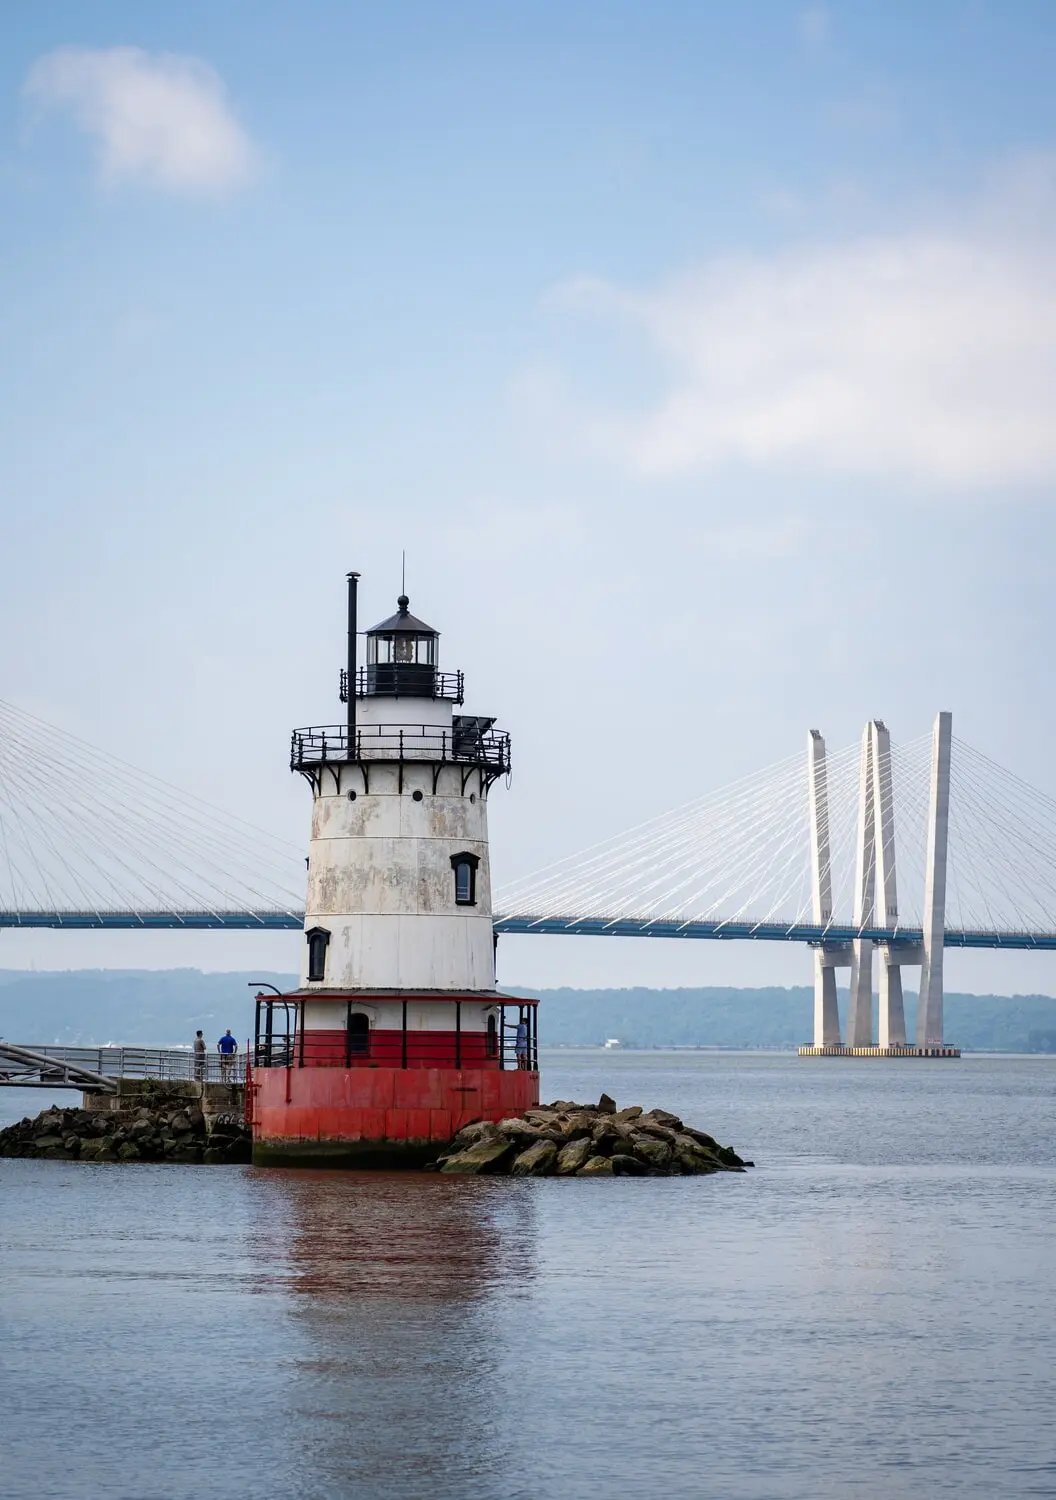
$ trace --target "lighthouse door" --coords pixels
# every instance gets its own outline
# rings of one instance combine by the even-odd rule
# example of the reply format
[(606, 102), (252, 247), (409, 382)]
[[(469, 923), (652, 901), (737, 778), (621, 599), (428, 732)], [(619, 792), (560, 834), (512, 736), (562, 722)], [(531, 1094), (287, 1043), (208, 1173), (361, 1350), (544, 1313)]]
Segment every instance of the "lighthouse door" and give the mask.
[(349, 1005), (346, 1030), (346, 1065), (355, 1057), (361, 1057), (369, 1053), (370, 1038), (369, 1031), (369, 1017), (361, 1011), (355, 1013)]

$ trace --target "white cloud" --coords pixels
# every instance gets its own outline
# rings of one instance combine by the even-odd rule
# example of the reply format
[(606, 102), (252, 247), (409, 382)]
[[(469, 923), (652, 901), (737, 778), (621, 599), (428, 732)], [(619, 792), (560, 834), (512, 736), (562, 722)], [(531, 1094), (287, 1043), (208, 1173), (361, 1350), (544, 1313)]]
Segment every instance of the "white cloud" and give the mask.
[(250, 139), (230, 109), (222, 81), (212, 68), (195, 58), (166, 54), (149, 54), (132, 46), (98, 50), (66, 47), (45, 55), (34, 64), (25, 83), (25, 94), (42, 108), (68, 111), (80, 129), (97, 141), (99, 173), (105, 182), (138, 181), (163, 190), (190, 193), (220, 193), (242, 186), (253, 173), (255, 154)]
[(582, 440), (645, 476), (697, 474), (731, 461), (772, 469), (904, 477), (954, 487), (1038, 482), (1056, 478), (1056, 425), (1051, 414), (1056, 382), (1056, 169), (1039, 159), (1010, 171), (988, 198), (943, 227), (915, 229), (755, 255), (710, 260), (694, 271), (643, 291), (585, 278), (565, 285), (556, 295), (557, 305), (633, 330), (662, 365), (661, 395), (629, 412), (578, 412)]

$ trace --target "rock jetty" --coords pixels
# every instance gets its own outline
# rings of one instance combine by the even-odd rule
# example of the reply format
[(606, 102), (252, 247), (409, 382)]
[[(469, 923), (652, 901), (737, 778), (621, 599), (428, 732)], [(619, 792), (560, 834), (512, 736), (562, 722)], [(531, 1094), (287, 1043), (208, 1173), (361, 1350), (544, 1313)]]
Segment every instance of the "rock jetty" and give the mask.
[(207, 1117), (191, 1100), (160, 1097), (121, 1113), (73, 1108), (52, 1108), (0, 1131), (0, 1157), (21, 1157), (99, 1162), (169, 1162), (217, 1164), (250, 1162), (250, 1133), (232, 1116)]
[(529, 1176), (647, 1176), (701, 1175), (719, 1172), (739, 1172), (752, 1165), (709, 1135), (685, 1125), (679, 1117), (659, 1108), (645, 1112), (639, 1105), (619, 1110), (607, 1094), (594, 1106), (562, 1100), (525, 1111), (522, 1117), (466, 1125), (433, 1168), (447, 1174)]

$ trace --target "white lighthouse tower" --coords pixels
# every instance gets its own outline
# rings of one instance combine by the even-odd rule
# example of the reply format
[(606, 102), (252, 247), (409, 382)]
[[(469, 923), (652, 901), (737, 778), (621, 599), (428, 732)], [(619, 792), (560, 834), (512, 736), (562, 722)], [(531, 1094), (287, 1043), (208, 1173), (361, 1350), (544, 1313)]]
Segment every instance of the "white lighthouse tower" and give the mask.
[(412, 614), (405, 594), (397, 600), (397, 612), (366, 632), (366, 663), (357, 665), (357, 574), (349, 574), (348, 664), (341, 676), (345, 723), (294, 730), (290, 765), (310, 783), (313, 799), (301, 984), (293, 994), (258, 998), (258, 1037), (252, 1109), (256, 1160), (405, 1161), (433, 1153), (471, 1119), (501, 1118), (538, 1102), (535, 1002), (497, 994), (486, 805), (491, 786), (510, 769), (510, 737), (491, 718), (464, 714), (462, 673), (439, 671), (437, 631)]

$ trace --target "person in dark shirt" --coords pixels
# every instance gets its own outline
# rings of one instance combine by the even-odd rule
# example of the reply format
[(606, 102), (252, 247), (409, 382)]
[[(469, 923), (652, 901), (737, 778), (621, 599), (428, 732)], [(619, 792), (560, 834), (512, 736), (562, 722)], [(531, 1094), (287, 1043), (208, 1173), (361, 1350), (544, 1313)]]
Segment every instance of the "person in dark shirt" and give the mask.
[(222, 1079), (226, 1081), (230, 1079), (235, 1057), (238, 1047), (237, 1041), (229, 1028), (218, 1042), (217, 1049), (220, 1054), (221, 1070)]
[(203, 1032), (200, 1028), (196, 1032), (193, 1047), (194, 1076), (197, 1081), (204, 1081), (206, 1068), (206, 1054), (207, 1050)]

